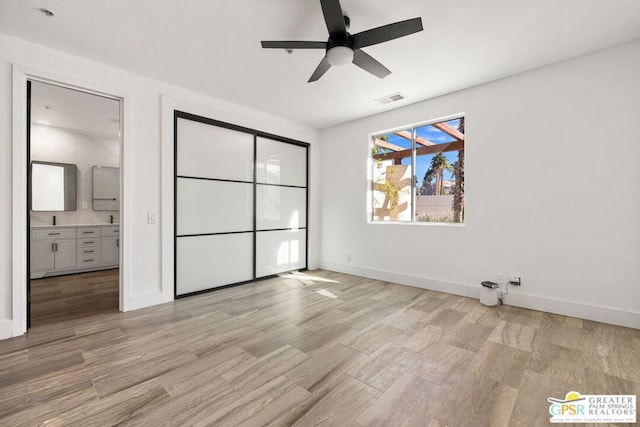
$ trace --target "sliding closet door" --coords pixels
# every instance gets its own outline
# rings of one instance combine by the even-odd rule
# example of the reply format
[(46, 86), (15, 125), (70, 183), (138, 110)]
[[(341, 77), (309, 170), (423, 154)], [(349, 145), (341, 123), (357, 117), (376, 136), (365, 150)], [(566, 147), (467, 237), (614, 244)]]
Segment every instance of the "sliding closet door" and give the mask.
[(257, 137), (256, 172), (256, 277), (263, 277), (287, 271), (306, 268), (307, 226), (307, 147), (266, 138)]
[(255, 277), (254, 270), (254, 135), (176, 116), (176, 123), (176, 283), (176, 297), (229, 284), (251, 280)]
[(283, 138), (189, 114), (175, 111), (175, 275), (175, 296), (179, 297), (307, 267), (307, 187), (308, 145)]

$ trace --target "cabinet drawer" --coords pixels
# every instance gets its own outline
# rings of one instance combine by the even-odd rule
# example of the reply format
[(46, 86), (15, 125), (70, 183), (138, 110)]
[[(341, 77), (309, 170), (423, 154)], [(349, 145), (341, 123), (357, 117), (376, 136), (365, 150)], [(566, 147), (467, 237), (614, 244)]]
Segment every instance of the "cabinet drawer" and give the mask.
[(98, 228), (78, 228), (77, 231), (77, 237), (84, 237), (99, 236), (100, 234), (100, 229)]
[(36, 229), (32, 230), (32, 236), (34, 240), (48, 239), (67, 238), (71, 238), (75, 237), (76, 230), (73, 228), (60, 228), (58, 229)]
[(97, 238), (93, 237), (95, 238), (79, 238), (78, 241), (78, 248), (93, 247), (99, 247), (101, 242), (100, 243), (101, 239), (99, 237)]
[[(82, 268), (95, 266), (100, 264), (100, 250), (97, 248), (85, 248), (78, 250), (78, 260), (77, 264), (78, 268)], [(89, 253), (84, 253), (84, 251), (94, 251)]]
[(102, 230), (102, 236), (119, 236), (119, 227), (103, 227)]
[(100, 257), (100, 248), (96, 247), (86, 247), (84, 248), (78, 248), (78, 257), (79, 261), (82, 257), (89, 258)]

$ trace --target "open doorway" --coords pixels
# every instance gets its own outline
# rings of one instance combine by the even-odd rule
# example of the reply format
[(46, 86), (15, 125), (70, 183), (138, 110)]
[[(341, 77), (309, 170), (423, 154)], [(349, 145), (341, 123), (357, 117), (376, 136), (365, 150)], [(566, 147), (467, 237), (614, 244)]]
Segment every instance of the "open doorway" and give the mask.
[(121, 207), (120, 163), (122, 143), (120, 99), (29, 79), (27, 83), (27, 108), (28, 212), (27, 216), (28, 238), (27, 321), (29, 327), (58, 322), (119, 310), (120, 227)]

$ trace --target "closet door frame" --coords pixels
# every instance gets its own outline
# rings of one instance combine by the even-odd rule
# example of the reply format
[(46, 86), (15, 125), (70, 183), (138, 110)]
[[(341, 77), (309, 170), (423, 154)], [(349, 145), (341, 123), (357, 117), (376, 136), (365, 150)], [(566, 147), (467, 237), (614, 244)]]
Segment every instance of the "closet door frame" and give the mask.
[[(306, 178), (305, 187), (305, 223), (304, 232), (305, 236), (304, 259), (304, 267), (297, 270), (305, 272), (308, 268), (309, 231), (309, 162), (310, 156), (309, 152), (310, 144), (292, 139), (233, 124), (193, 114), (178, 110), (174, 110), (173, 124), (174, 136), (174, 234), (174, 251), (173, 255), (174, 269), (174, 299), (177, 299), (210, 292), (226, 288), (245, 284), (260, 280), (271, 279), (279, 274), (257, 277), (257, 233), (264, 230), (258, 230), (257, 225), (257, 177), (258, 138), (263, 138), (304, 148), (306, 152), (305, 159)], [(252, 235), (253, 245), (252, 253), (247, 254), (252, 257), (253, 265), (253, 278), (242, 282), (232, 283), (182, 294), (178, 294), (178, 202), (178, 119), (188, 120), (207, 125), (214, 126), (251, 135), (253, 139), (253, 225)]]

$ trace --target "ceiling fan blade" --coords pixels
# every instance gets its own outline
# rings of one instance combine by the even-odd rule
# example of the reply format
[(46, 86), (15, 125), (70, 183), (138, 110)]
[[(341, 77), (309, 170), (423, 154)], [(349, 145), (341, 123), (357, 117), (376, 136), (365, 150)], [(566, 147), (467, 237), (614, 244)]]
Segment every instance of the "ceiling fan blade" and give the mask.
[(353, 46), (357, 49), (373, 45), (406, 36), (423, 30), (422, 22), (420, 17), (394, 23), (368, 30), (352, 35)]
[(328, 31), (331, 38), (340, 38), (338, 39), (346, 38), (347, 31), (343, 13), (339, 0), (321, 0), (321, 6)]
[(316, 41), (261, 41), (262, 48), (287, 49), (326, 49), (326, 42)]
[(316, 81), (326, 73), (327, 71), (330, 67), (331, 67), (325, 55), (320, 63), (308, 81), (308, 82), (312, 82)]
[(392, 72), (384, 66), (379, 62), (369, 55), (360, 49), (356, 49), (354, 52), (354, 56), (353, 63), (359, 67), (372, 74), (382, 79)]

